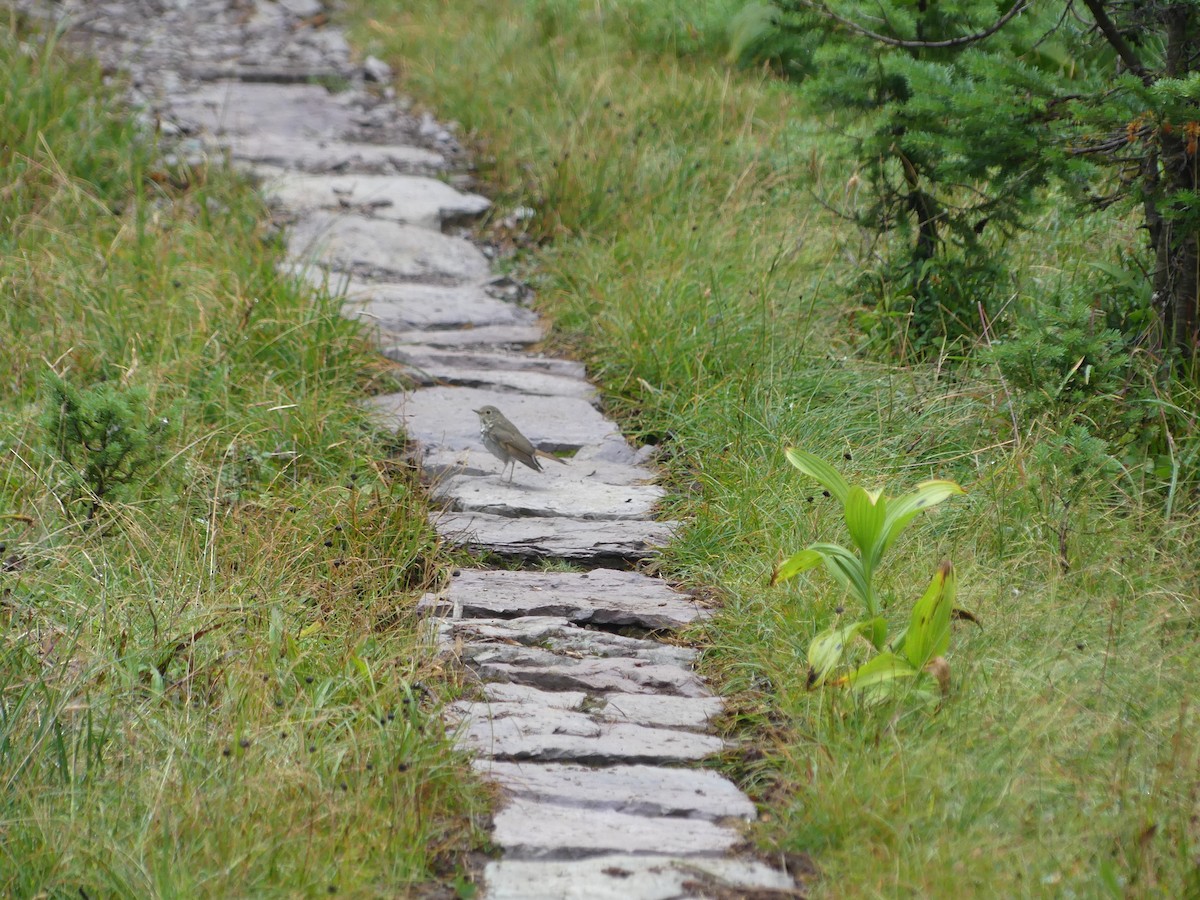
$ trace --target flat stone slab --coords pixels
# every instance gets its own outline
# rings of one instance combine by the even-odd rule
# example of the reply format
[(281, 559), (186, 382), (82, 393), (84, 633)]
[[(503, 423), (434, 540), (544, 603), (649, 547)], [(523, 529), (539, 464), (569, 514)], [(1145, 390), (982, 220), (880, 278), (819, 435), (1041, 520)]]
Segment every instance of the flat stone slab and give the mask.
[(341, 271), (376, 276), (449, 281), (481, 281), (490, 273), (490, 264), (480, 250), (464, 239), (447, 236), (430, 229), (349, 213), (341, 214), (318, 210), (306, 214), (289, 229), (287, 235), (289, 253), (295, 258), (326, 265)]
[[(576, 450), (588, 444), (599, 443), (619, 434), (615, 425), (584, 400), (577, 398), (553, 398), (502, 393), (472, 388), (436, 387), (417, 391), (410, 394), (400, 393), (373, 397), (370, 402), (385, 423), (389, 422), (402, 429), (409, 439), (425, 446), (435, 446), (442, 450), (482, 449), (478, 416), (472, 411), (488, 404), (497, 406), (536, 447), (551, 453)], [(525, 469), (530, 476), (540, 477), (540, 473)], [(495, 460), (498, 474), (500, 462)], [(555, 463), (546, 463), (547, 469)]]
[(712, 696), (692, 697), (658, 694), (634, 694), (624, 693), (592, 694), (582, 691), (546, 691), (529, 685), (506, 682), (490, 682), (483, 685), (483, 691), (488, 703), (520, 703), (533, 707), (540, 706), (552, 709), (564, 709), (587, 713), (594, 718), (612, 722), (621, 722), (657, 727), (703, 729), (723, 710), (723, 700)]
[(479, 773), (499, 783), (508, 794), (526, 799), (592, 809), (605, 809), (628, 814), (716, 820), (734, 818), (750, 821), (756, 817), (755, 805), (729, 780), (713, 770), (635, 765), (619, 765), (600, 769), (572, 764), (537, 763), (518, 763), (478, 760), (473, 765)]
[(409, 378), (421, 385), (449, 385), (554, 397), (576, 397), (592, 403), (597, 395), (595, 388), (583, 378), (542, 372), (533, 367), (518, 367), (504, 364), (512, 357), (501, 352), (444, 350), (415, 345), (399, 345), (386, 348), (385, 356), (403, 365)]
[(650, 484), (610, 484), (580, 476), (569, 464), (561, 466), (551, 462), (543, 462), (543, 471), (526, 470), (512, 473), (511, 479), (501, 478), (502, 463), (496, 458), (494, 475), (484, 477), (469, 474), (451, 474), (442, 476), (431, 485), (431, 495), (448, 508), (458, 512), (479, 512), (512, 517), (546, 517), (559, 516), (598, 520), (648, 519), (653, 515), (655, 505), (664, 494), (663, 488)]
[(355, 124), (355, 111), (322, 86), (307, 84), (266, 84), (237, 81), (223, 81), (204, 85), (190, 93), (171, 97), (168, 102), (169, 116), (186, 127), (205, 130), (215, 135), (270, 135), (277, 139), (294, 138), (335, 137), (351, 130)]
[(490, 719), (477, 709), (450, 709), (465, 717), (454, 731), (457, 747), (496, 759), (518, 761), (527, 760), (549, 762), (567, 761), (597, 765), (626, 764), (668, 765), (698, 761), (725, 750), (725, 743), (717, 736), (689, 731), (655, 728), (631, 724), (598, 721), (584, 714), (558, 710), (545, 710), (536, 715), (520, 704), (490, 704)]
[(474, 348), (496, 349), (507, 348), (522, 349), (538, 343), (546, 336), (540, 324), (526, 325), (494, 325), (438, 330), (422, 330), (400, 331), (388, 334), (383, 350), (385, 355), (392, 353), (394, 347), (415, 344), (435, 349)]
[(431, 614), (449, 614), (459, 618), (516, 618), (520, 616), (551, 616), (564, 618), (576, 624), (607, 626), (633, 626), (653, 630), (682, 628), (704, 617), (704, 610), (694, 599), (671, 589), (665, 582), (638, 573), (596, 569), (588, 573), (459, 570), (443, 591), (428, 593), (418, 602), (418, 609)]
[(459, 546), (495, 553), (502, 556), (530, 559), (564, 559), (584, 563), (602, 562), (615, 559), (640, 560), (654, 556), (657, 548), (668, 543), (676, 525), (671, 522), (626, 520), (582, 520), (564, 517), (529, 517), (515, 518), (484, 513), (440, 512), (430, 518), (441, 537)]
[(594, 900), (679, 900), (685, 898), (746, 896), (765, 900), (770, 896), (799, 898), (806, 895), (788, 875), (759, 862), (724, 858), (678, 858), (656, 855), (639, 856), (606, 855), (580, 860), (558, 861), (494, 861), (487, 864), (484, 875), (487, 900), (563, 900), (567, 898)]
[[(475, 328), (485, 326), (536, 326), (537, 316), (530, 310), (490, 295), (486, 284), (438, 285), (409, 282), (372, 282), (339, 273), (329, 273), (322, 269), (309, 268), (301, 272), (302, 277), (316, 286), (326, 288), (332, 295), (344, 297), (343, 315), (376, 325), (385, 332), (410, 332), (415, 330)], [(401, 346), (410, 355), (453, 352), (417, 346)], [(503, 360), (504, 355), (476, 351), (479, 357), (495, 356)], [(381, 343), (391, 343), (392, 339), (381, 336)]]
[(440, 154), (427, 149), (399, 144), (373, 144), (345, 141), (333, 138), (288, 137), (275, 134), (234, 134), (217, 140), (218, 146), (225, 146), (234, 160), (293, 169), (313, 173), (337, 172), (347, 170), (382, 174), (393, 173), (410, 174), (444, 170), (448, 165)]
[(494, 818), (493, 842), (504, 848), (507, 859), (581, 859), (591, 856), (616, 853), (692, 856), (711, 856), (724, 854), (741, 840), (739, 830), (701, 819), (631, 815), (619, 812), (558, 805), (515, 798)]
[[(546, 471), (574, 480), (613, 485), (652, 485), (655, 480), (653, 471), (643, 466), (632, 451), (624, 455), (625, 461), (610, 461), (597, 452), (618, 442), (625, 447), (623, 440), (618, 436), (602, 445), (588, 444), (570, 455), (564, 455), (565, 467), (543, 466)], [(493, 479), (499, 474), (499, 461), (483, 448), (481, 438), (475, 446), (453, 450), (435, 445), (421, 448), (418, 459), (427, 481), (435, 481), (459, 475)], [(515, 475), (511, 484), (518, 487), (528, 483), (524, 474)], [(542, 474), (525, 469), (536, 485)], [(584, 519), (586, 515), (581, 511), (573, 518)], [(509, 484), (506, 476), (503, 484)]]
[(476, 645), (495, 644), (507, 648), (517, 645), (576, 657), (589, 656), (600, 658), (621, 657), (684, 667), (693, 665), (700, 653), (693, 648), (677, 646), (657, 641), (637, 638), (579, 626), (562, 617), (548, 616), (528, 616), (515, 619), (449, 619), (440, 624), (440, 637), (443, 642), (462, 641)]
[(576, 398), (544, 398), (479, 389), (443, 387), (423, 390), (410, 394), (395, 394), (374, 398), (373, 402), (381, 411), (394, 415), (397, 427), (402, 427), (410, 439), (445, 450), (482, 449), (478, 418), (473, 410), (486, 405), (497, 405), (534, 445), (549, 452), (574, 450), (619, 436), (616, 426), (586, 401)]
[(612, 692), (669, 694), (687, 697), (711, 696), (702, 679), (689, 669), (673, 664), (660, 664), (629, 658), (579, 658), (555, 654), (545, 650), (519, 647), (505, 648), (488, 645), (466, 644), (461, 653), (484, 680), (498, 680), (535, 686), (548, 691), (583, 690), (592, 693)]
[(479, 195), (464, 193), (439, 180), (423, 176), (355, 174), (306, 174), (265, 166), (257, 166), (251, 171), (262, 180), (261, 190), (268, 199), (292, 212), (308, 212), (320, 209), (365, 209), (375, 218), (440, 230), (446, 225), (466, 223), (487, 211), (492, 206), (488, 199)]

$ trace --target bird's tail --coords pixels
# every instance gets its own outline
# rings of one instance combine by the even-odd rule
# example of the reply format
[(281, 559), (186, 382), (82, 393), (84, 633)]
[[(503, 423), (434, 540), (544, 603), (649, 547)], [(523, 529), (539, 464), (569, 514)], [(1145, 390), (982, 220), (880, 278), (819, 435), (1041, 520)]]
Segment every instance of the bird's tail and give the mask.
[(566, 460), (540, 449), (535, 449), (534, 452), (537, 457), (539, 457), (557, 462), (564, 465), (566, 464)]

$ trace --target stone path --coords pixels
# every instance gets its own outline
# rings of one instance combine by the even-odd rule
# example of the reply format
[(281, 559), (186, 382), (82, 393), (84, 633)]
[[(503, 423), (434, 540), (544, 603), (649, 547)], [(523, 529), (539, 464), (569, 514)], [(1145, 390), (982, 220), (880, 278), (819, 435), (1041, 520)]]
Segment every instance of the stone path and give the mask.
[[(489, 255), (459, 229), (490, 209), (487, 199), (466, 190), (462, 153), (451, 132), (428, 118), (414, 118), (386, 87), (367, 91), (363, 80), (389, 81), (387, 67), (373, 59), (358, 67), (320, 0), (26, 0), (29, 11), (74, 19), (69, 38), (129, 73), (137, 99), (188, 157), (223, 155), (256, 175), (286, 230), (291, 263), (304, 277), (343, 293), (346, 313), (373, 328), (383, 353), (403, 366), (417, 388), (372, 400), (381, 420), (403, 429), (441, 511), (434, 523), (445, 540), (503, 558), (567, 560), (591, 569), (571, 572), (469, 570), (454, 572), (443, 589), (421, 599), (443, 648), (474, 674), (475, 692), (448, 711), (459, 744), (477, 753), (476, 769), (502, 786), (506, 799), (496, 815), (493, 840), (503, 855), (486, 866), (484, 896), (494, 898), (620, 897), (625, 898), (792, 896), (798, 893), (789, 876), (737, 852), (755, 807), (728, 779), (696, 764), (727, 747), (710, 725), (723, 707), (693, 668), (698, 651), (662, 639), (705, 616), (703, 605), (656, 579), (627, 569), (669, 539), (673, 525), (653, 518), (661, 492), (645, 452), (632, 449), (600, 411), (580, 364), (534, 353), (543, 332), (521, 286), (493, 274)], [(541, 473), (519, 467), (510, 484), (500, 478), (501, 464), (483, 449), (473, 408), (495, 404), (540, 448), (568, 460)], [(353, 86), (337, 94), (309, 81), (331, 76)]]

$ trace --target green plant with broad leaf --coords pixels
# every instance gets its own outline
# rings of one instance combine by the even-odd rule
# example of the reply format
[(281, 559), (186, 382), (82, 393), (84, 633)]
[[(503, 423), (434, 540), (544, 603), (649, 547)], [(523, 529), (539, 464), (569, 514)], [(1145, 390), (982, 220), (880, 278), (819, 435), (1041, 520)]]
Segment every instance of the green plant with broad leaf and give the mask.
[[(830, 464), (808, 452), (792, 448), (785, 451), (790, 464), (818, 481), (842, 507), (854, 550), (833, 543), (815, 543), (786, 559), (773, 574), (772, 585), (822, 565), (849, 594), (862, 604), (867, 618), (850, 623), (838, 623), (815, 637), (808, 648), (809, 685), (833, 684), (847, 686), (871, 699), (880, 699), (910, 686), (930, 696), (931, 677), (946, 692), (949, 670), (943, 657), (948, 647), (957, 584), (951, 562), (944, 561), (915, 605), (907, 626), (891, 634), (873, 579), (884, 554), (918, 514), (965, 490), (948, 479), (922, 482), (910, 493), (896, 498), (849, 483)], [(872, 647), (873, 655), (865, 662), (846, 672), (842, 662), (850, 648), (861, 641)]]

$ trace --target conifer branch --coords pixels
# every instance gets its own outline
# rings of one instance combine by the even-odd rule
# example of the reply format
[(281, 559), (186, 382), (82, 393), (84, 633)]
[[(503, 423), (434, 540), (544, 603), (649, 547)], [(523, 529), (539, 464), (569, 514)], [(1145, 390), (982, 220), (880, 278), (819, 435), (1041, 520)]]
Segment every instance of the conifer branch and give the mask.
[(968, 35), (937, 41), (900, 39), (874, 32), (835, 12), (824, 3), (813, 0), (800, 0), (801, 4), (841, 24), (860, 35), (889, 46), (907, 49), (942, 49), (963, 46), (986, 39), (998, 31), (1028, 6), (1029, 0), (1015, 0), (1011, 8), (1006, 12), (991, 26), (981, 31)]
[(1100, 0), (1083, 0), (1084, 4), (1091, 13), (1096, 24), (1110, 45), (1129, 69), (1138, 76), (1145, 79), (1149, 76), (1141, 61), (1109, 17)]

